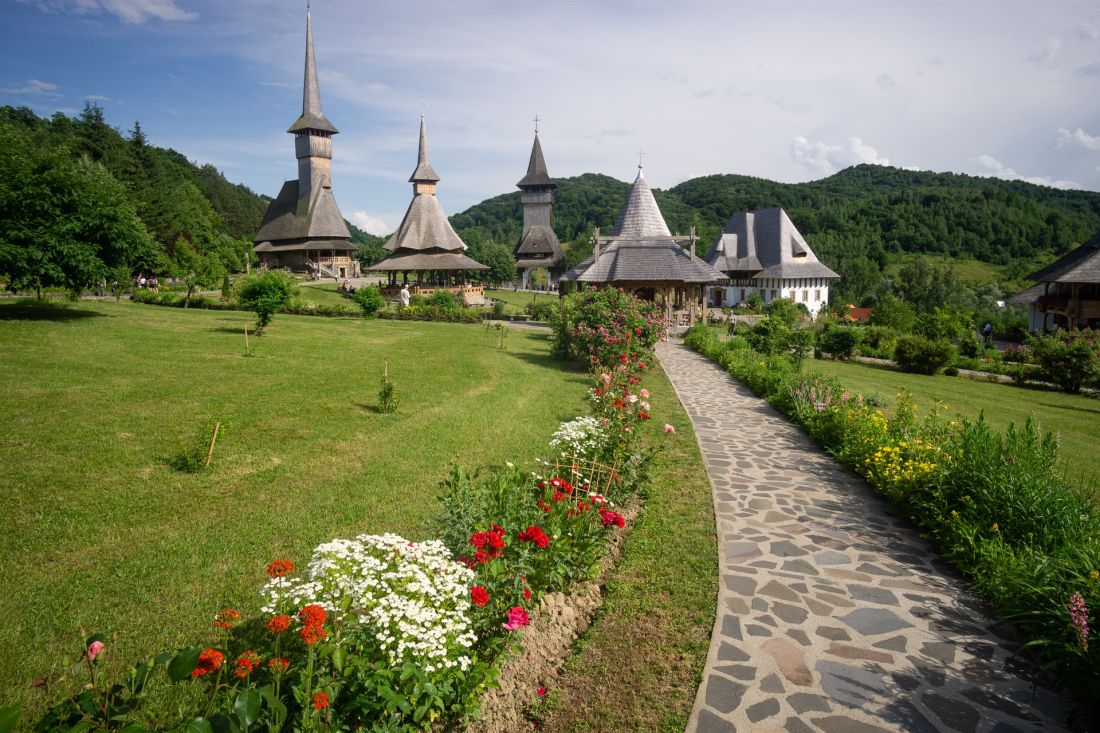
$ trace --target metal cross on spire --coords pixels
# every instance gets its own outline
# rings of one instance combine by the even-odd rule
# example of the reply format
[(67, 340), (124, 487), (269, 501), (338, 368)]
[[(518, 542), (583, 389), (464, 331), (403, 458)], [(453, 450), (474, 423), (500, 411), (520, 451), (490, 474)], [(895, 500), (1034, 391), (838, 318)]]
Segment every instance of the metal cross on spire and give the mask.
[(537, 135), (538, 131), (538, 124), (540, 120), (540, 119), (537, 114), (536, 115), (533, 120), (534, 122), (535, 128), (535, 132)]
[(640, 174), (643, 168), (644, 163), (643, 162), (643, 158), (646, 153), (643, 151), (639, 151), (635, 154), (637, 154), (639, 158), (638, 169)]

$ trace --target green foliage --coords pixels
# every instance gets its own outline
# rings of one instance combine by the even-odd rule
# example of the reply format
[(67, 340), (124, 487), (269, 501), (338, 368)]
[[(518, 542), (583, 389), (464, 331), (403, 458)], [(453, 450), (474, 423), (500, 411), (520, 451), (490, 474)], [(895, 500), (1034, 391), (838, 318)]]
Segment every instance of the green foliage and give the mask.
[(1100, 383), (1100, 338), (1096, 333), (1089, 331), (1060, 331), (1032, 338), (1030, 341), (1035, 361), (1039, 364), (1042, 378), (1055, 384), (1064, 391), (1075, 394), (1080, 392), (1082, 387)]
[(198, 473), (207, 467), (207, 458), (210, 452), (216, 429), (220, 438), (224, 428), (218, 420), (209, 420), (198, 433), (189, 439), (181, 443), (177, 451), (169, 458), (168, 463), (174, 470), (184, 473)]
[(422, 304), (436, 308), (451, 309), (461, 308), (462, 304), (450, 290), (439, 290), (422, 299)]
[(664, 330), (664, 318), (656, 305), (612, 287), (604, 287), (584, 290), (564, 298), (563, 306), (553, 314), (554, 353), (585, 362), (594, 370), (609, 370), (621, 365), (637, 363), (650, 352)]
[(860, 342), (861, 332), (857, 327), (832, 323), (828, 323), (818, 335), (817, 342), (817, 348), (822, 352), (843, 359), (849, 359)]
[(294, 280), (280, 270), (267, 270), (246, 278), (237, 288), (237, 298), (240, 303), (257, 314), (256, 335), (260, 335), (272, 319), (274, 314), (289, 305), (295, 295), (297, 286)]
[(864, 356), (892, 360), (894, 356), (894, 349), (899, 334), (894, 329), (883, 326), (866, 326), (859, 331), (859, 340), (858, 349), (860, 354)]
[(387, 372), (384, 372), (382, 377), (381, 384), (378, 396), (378, 402), (379, 410), (384, 413), (396, 413), (398, 406), (398, 398), (396, 385), (389, 377)]
[(900, 368), (904, 371), (921, 374), (934, 374), (948, 364), (954, 356), (954, 349), (948, 340), (932, 340), (918, 335), (907, 335), (899, 338), (895, 347), (895, 360)]
[(889, 294), (876, 301), (870, 319), (870, 323), (875, 326), (880, 326), (891, 329), (899, 333), (912, 333), (916, 326), (917, 316), (911, 305), (894, 294)]
[(560, 306), (553, 299), (545, 299), (538, 299), (527, 304), (524, 309), (527, 314), (535, 321), (548, 322), (554, 317)]
[(380, 292), (378, 287), (374, 285), (364, 285), (356, 290), (353, 299), (359, 306), (362, 310), (364, 315), (369, 318), (376, 315), (378, 311), (385, 307), (386, 303)]
[(930, 339), (937, 340), (944, 340), (960, 346), (968, 342), (976, 347), (976, 340), (972, 312), (956, 306), (943, 306), (934, 308), (921, 314), (918, 318), (916, 332)]
[(780, 298), (769, 304), (765, 310), (770, 319), (775, 319), (789, 327), (793, 325), (800, 320), (808, 320), (809, 312), (804, 304), (798, 303), (788, 298)]

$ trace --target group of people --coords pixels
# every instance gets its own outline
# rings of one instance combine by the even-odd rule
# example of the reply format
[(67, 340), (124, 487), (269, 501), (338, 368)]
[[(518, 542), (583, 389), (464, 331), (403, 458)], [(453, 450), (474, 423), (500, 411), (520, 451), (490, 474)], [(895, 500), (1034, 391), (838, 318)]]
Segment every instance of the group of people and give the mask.
[(148, 288), (154, 293), (159, 292), (159, 284), (156, 276), (152, 276), (147, 279), (143, 273), (136, 281), (136, 287), (143, 289)]

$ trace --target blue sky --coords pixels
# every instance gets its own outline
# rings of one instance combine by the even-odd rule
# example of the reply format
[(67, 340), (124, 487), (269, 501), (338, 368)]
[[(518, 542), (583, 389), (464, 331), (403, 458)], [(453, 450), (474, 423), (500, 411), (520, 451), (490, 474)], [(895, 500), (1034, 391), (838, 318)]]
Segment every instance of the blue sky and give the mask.
[[(408, 175), (415, 166), (419, 114), (427, 116), (432, 164), (442, 177), (438, 197), (449, 214), (510, 190), (525, 171), (536, 113), (550, 174), (558, 178), (593, 171), (632, 181), (641, 150), (649, 183), (662, 188), (708, 173), (740, 173), (789, 182), (817, 179), (859, 161), (1023, 179), (1048, 185), (1100, 191), (1100, 6), (1093, 2), (781, 0), (761, 1), (668, 0), (314, 0), (312, 14), (325, 115), (342, 131), (334, 140), (333, 188), (344, 216), (370, 231), (384, 234), (397, 226), (411, 196)], [(284, 132), (300, 113), (305, 6), (293, 0), (0, 0), (0, 104), (25, 105), (40, 114), (77, 114), (87, 98), (101, 104), (110, 123), (126, 132), (138, 119), (151, 141), (217, 167), (230, 179), (270, 196), (296, 174), (292, 137)]]

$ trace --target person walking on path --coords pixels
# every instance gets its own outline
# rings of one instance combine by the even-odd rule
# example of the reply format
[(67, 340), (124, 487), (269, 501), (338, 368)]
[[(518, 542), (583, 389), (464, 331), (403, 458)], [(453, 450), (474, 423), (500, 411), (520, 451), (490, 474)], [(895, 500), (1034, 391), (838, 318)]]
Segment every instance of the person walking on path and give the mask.
[(1062, 731), (1068, 705), (1051, 692), (1033, 686), (1034, 671), (984, 617), (982, 605), (910, 525), (889, 513), (885, 504), (861, 479), (832, 460), (797, 427), (711, 362), (678, 343), (658, 343), (656, 353), (694, 427), (705, 466), (713, 486), (720, 581), (715, 624), (688, 731), (709, 733), (756, 730), (819, 731)]

